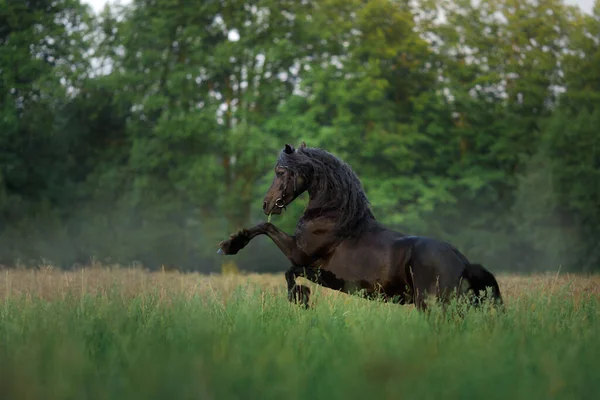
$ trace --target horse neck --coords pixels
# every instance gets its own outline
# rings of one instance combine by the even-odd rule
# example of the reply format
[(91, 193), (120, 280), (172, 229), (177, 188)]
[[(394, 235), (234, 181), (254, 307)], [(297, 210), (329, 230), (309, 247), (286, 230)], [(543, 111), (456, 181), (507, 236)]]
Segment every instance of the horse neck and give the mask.
[(331, 217), (340, 216), (344, 213), (348, 206), (343, 197), (336, 197), (334, 193), (330, 193), (331, 189), (326, 187), (324, 190), (320, 184), (316, 183), (309, 186), (308, 192), (309, 196), (309, 201), (305, 211), (305, 216), (309, 217), (317, 215), (322, 216), (327, 215)]
[(311, 185), (310, 185), (307, 191), (309, 195), (309, 201), (307, 207), (307, 211), (338, 209), (344, 205), (341, 204), (336, 204), (330, 201), (333, 197), (329, 190), (325, 189), (326, 190), (321, 189), (318, 182), (315, 182)]

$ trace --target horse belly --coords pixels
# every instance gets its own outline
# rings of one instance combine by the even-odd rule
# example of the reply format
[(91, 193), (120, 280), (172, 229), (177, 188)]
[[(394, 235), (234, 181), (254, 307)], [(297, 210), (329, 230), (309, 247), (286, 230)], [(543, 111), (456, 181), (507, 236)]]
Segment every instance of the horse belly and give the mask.
[(349, 293), (365, 290), (368, 294), (378, 292), (388, 295), (395, 283), (392, 278), (397, 274), (392, 263), (392, 257), (390, 257), (392, 249), (382, 245), (376, 246), (356, 246), (344, 245), (339, 246), (329, 259), (320, 267), (335, 276), (338, 280), (343, 281), (341, 291)]

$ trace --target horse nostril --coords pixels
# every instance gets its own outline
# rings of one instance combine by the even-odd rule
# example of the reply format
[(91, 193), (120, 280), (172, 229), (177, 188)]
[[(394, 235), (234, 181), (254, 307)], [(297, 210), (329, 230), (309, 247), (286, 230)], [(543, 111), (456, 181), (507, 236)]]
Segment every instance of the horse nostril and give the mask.
[(263, 210), (266, 210), (267, 206), (267, 202), (265, 200), (263, 203)]

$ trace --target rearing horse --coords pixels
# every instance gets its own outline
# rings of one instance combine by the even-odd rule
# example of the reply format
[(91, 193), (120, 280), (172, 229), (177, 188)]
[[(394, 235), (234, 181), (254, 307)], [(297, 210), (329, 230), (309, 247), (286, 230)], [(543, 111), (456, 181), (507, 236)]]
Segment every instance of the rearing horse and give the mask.
[(496, 278), (480, 264), (471, 264), (463, 254), (446, 242), (425, 237), (409, 236), (388, 229), (378, 222), (372, 212), (361, 182), (348, 164), (326, 151), (318, 148), (307, 148), (304, 141), (297, 150), (287, 143), (277, 159), (274, 179), (264, 198), (263, 210), (266, 215), (279, 214), (303, 192), (308, 191), (309, 201), (292, 237), (269, 222), (259, 224), (251, 228), (241, 230), (219, 244), (218, 254), (236, 254), (258, 235), (267, 235), (290, 261), (292, 266), (285, 274), (288, 287), (288, 298), (296, 303), (300, 297), (306, 307), (310, 291), (307, 287), (295, 284), (295, 278), (301, 276), (322, 286), (347, 293), (363, 290), (370, 297), (378, 295), (386, 300), (395, 300), (401, 304), (414, 303), (419, 310), (426, 309), (426, 297), (431, 295), (446, 304), (452, 293), (463, 295), (470, 291), (474, 292), (476, 302), (480, 292), (491, 286), (494, 300), (503, 303)]

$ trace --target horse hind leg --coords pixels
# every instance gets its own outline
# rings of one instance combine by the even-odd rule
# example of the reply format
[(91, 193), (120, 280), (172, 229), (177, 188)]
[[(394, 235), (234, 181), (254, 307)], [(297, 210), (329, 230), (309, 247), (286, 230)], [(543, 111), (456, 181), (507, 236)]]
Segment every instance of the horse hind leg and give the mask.
[(417, 309), (424, 312), (429, 312), (432, 304), (440, 304), (442, 312), (446, 312), (448, 306), (452, 295), (452, 293), (447, 284), (440, 283), (440, 277), (436, 275), (433, 276), (420, 273), (414, 274), (411, 273), (413, 296), (413, 301)]
[(456, 299), (458, 303), (465, 301), (468, 303), (473, 303), (474, 299), (474, 289), (470, 281), (463, 276), (461, 276), (458, 283), (455, 294)]
[(412, 303), (415, 305), (416, 309), (423, 312), (427, 311), (428, 307), (426, 301), (427, 294), (426, 287), (420, 283), (421, 280), (415, 277), (415, 275), (412, 264), (406, 264), (406, 275), (410, 292), (410, 295), (412, 299)]
[(429, 303), (441, 302), (444, 310), (445, 309), (448, 297), (447, 283), (440, 283), (440, 276), (434, 273), (435, 270), (427, 267), (412, 246), (410, 246), (404, 257), (405, 276), (412, 296), (412, 301), (418, 311), (428, 312), (430, 308)]
[(426, 292), (416, 289), (415, 292), (413, 301), (417, 310), (424, 312), (425, 312), (429, 309), (428, 308), (426, 300), (427, 297)]

